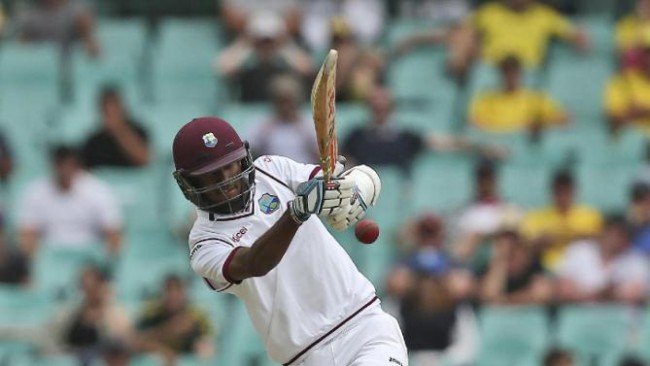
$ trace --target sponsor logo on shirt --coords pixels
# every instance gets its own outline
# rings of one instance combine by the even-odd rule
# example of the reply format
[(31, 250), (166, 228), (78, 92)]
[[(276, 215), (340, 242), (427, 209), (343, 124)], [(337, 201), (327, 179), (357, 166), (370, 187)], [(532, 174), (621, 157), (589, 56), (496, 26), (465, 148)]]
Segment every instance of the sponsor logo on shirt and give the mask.
[(259, 198), (258, 202), (260, 206), (261, 211), (266, 214), (270, 214), (278, 210), (280, 206), (280, 201), (277, 196), (265, 193)]
[(403, 366), (403, 363), (396, 359), (392, 357), (389, 358), (389, 363), (394, 363), (400, 366)]
[(231, 240), (232, 238), (233, 242), (238, 243), (247, 232), (249, 230), (245, 227), (243, 227), (239, 230), (240, 231), (231, 236)]

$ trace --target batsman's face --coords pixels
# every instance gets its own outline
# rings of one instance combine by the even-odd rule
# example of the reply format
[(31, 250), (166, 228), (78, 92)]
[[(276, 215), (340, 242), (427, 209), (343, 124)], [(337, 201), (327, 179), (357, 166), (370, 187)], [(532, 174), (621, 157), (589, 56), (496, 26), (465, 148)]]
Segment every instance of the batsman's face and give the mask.
[(241, 161), (236, 161), (219, 169), (195, 178), (194, 178), (196, 186), (208, 187), (220, 184), (224, 184), (217, 189), (213, 190), (206, 194), (212, 202), (222, 202), (234, 198), (242, 192), (242, 180), (235, 178), (242, 172)]

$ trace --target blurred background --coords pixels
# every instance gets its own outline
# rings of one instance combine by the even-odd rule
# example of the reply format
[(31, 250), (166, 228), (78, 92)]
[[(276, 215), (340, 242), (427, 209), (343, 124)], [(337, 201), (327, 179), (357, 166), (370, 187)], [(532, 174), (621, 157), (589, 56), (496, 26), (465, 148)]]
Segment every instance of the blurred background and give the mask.
[(330, 47), (339, 50), (337, 124), (340, 148), (352, 163), (372, 165), (382, 175), (383, 195), (368, 216), (379, 223), (382, 235), (374, 245), (360, 245), (350, 231), (334, 234), (377, 289), (385, 308), (400, 320), (413, 366), (454, 365), (632, 366), (650, 364), (650, 31), (650, 0), (108, 0), (2, 0), (0, 16), (0, 365), (200, 365), (271, 366), (240, 302), (232, 296), (212, 293), (190, 270), (186, 237), (195, 214), (172, 180), (171, 140), (181, 125), (200, 115), (218, 115), (231, 122), (251, 144), (254, 155), (280, 154), (305, 163), (318, 161), (308, 95), (317, 68)]

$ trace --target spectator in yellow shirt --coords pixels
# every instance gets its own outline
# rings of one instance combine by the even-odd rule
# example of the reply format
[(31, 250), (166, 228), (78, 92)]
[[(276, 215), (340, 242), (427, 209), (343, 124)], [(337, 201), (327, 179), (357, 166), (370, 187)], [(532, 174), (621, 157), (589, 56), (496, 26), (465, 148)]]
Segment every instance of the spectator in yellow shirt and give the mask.
[(632, 69), (624, 70), (615, 75), (606, 87), (604, 104), (607, 116), (609, 120), (612, 130), (617, 130), (627, 125), (633, 124), (642, 128), (646, 133), (650, 135), (650, 31), (645, 36), (644, 45), (641, 54), (641, 66), (637, 69)]
[(616, 25), (616, 43), (617, 49), (621, 62), (624, 67), (635, 67), (639, 65), (641, 53), (643, 46), (644, 33), (650, 30), (650, 0), (638, 0), (636, 7), (634, 12), (622, 18)]
[(547, 94), (537, 91), (523, 88), (521, 84), (521, 63), (515, 56), (508, 56), (499, 63), (499, 67), (502, 81), (502, 89), (490, 91), (478, 96), (470, 105), (470, 118), (472, 125), (487, 132), (504, 133), (516, 132), (535, 127), (543, 127), (563, 124), (569, 122), (569, 115)]
[(593, 208), (575, 203), (574, 200), (575, 190), (573, 178), (570, 173), (561, 170), (555, 176), (552, 182), (552, 197), (553, 201), (551, 206), (531, 211), (525, 216), (522, 226), (522, 232), (533, 244), (542, 250), (542, 262), (546, 270), (555, 271), (568, 245), (575, 240), (594, 236), (599, 234), (602, 228), (602, 218), (599, 212)]
[(545, 58), (549, 42), (552, 38), (557, 37), (573, 43), (577, 47), (582, 50), (586, 49), (588, 42), (586, 35), (555, 10), (547, 6), (540, 4), (533, 0), (504, 0), (484, 5), (473, 15), (472, 22), (480, 38), (482, 58), (492, 65), (508, 55), (516, 55), (527, 68), (537, 68)]

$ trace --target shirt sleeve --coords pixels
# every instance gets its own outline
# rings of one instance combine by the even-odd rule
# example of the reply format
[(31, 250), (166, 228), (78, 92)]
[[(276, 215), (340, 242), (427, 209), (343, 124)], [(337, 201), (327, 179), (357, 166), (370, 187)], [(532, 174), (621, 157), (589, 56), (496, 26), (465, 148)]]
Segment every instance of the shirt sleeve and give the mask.
[(605, 99), (604, 103), (607, 114), (614, 116), (621, 116), (625, 114), (629, 107), (629, 101), (626, 95), (624, 82), (622, 78), (617, 77), (610, 81), (606, 88), (605, 93)]
[(554, 100), (547, 94), (542, 94), (539, 96), (540, 100), (540, 106), (541, 110), (539, 112), (544, 124), (550, 125), (555, 123), (562, 118), (565, 113), (564, 109)]
[(46, 212), (42, 199), (39, 197), (38, 186), (34, 185), (31, 185), (26, 189), (22, 203), (18, 210), (17, 219), (18, 226), (22, 229), (30, 228), (31, 229), (42, 230), (45, 222), (42, 212)]
[(322, 175), (321, 170), (318, 165), (298, 163), (286, 157), (271, 155), (263, 155), (255, 161), (255, 165), (262, 175), (264, 174), (282, 184), (294, 192), (295, 192), (299, 184), (313, 178)]
[(95, 198), (96, 210), (98, 217), (98, 223), (103, 230), (111, 230), (120, 229), (122, 225), (122, 217), (121, 208), (118, 203), (119, 201), (113, 192), (109, 187), (102, 184), (96, 191), (94, 197)]
[(549, 30), (553, 35), (564, 39), (568, 39), (574, 36), (575, 32), (575, 28), (568, 19), (556, 11), (550, 8), (545, 11), (546, 15), (545, 15), (548, 20), (548, 24)]
[(213, 290), (221, 292), (240, 282), (235, 281), (228, 275), (228, 265), (236, 253), (241, 247), (235, 247), (230, 241), (219, 238), (206, 238), (195, 241), (191, 246), (190, 257), (191, 266), (194, 272), (203, 278), (208, 286)]
[(475, 127), (480, 128), (486, 128), (489, 120), (489, 115), (487, 97), (486, 95), (480, 95), (473, 99), (470, 105), (469, 113), (471, 122)]

